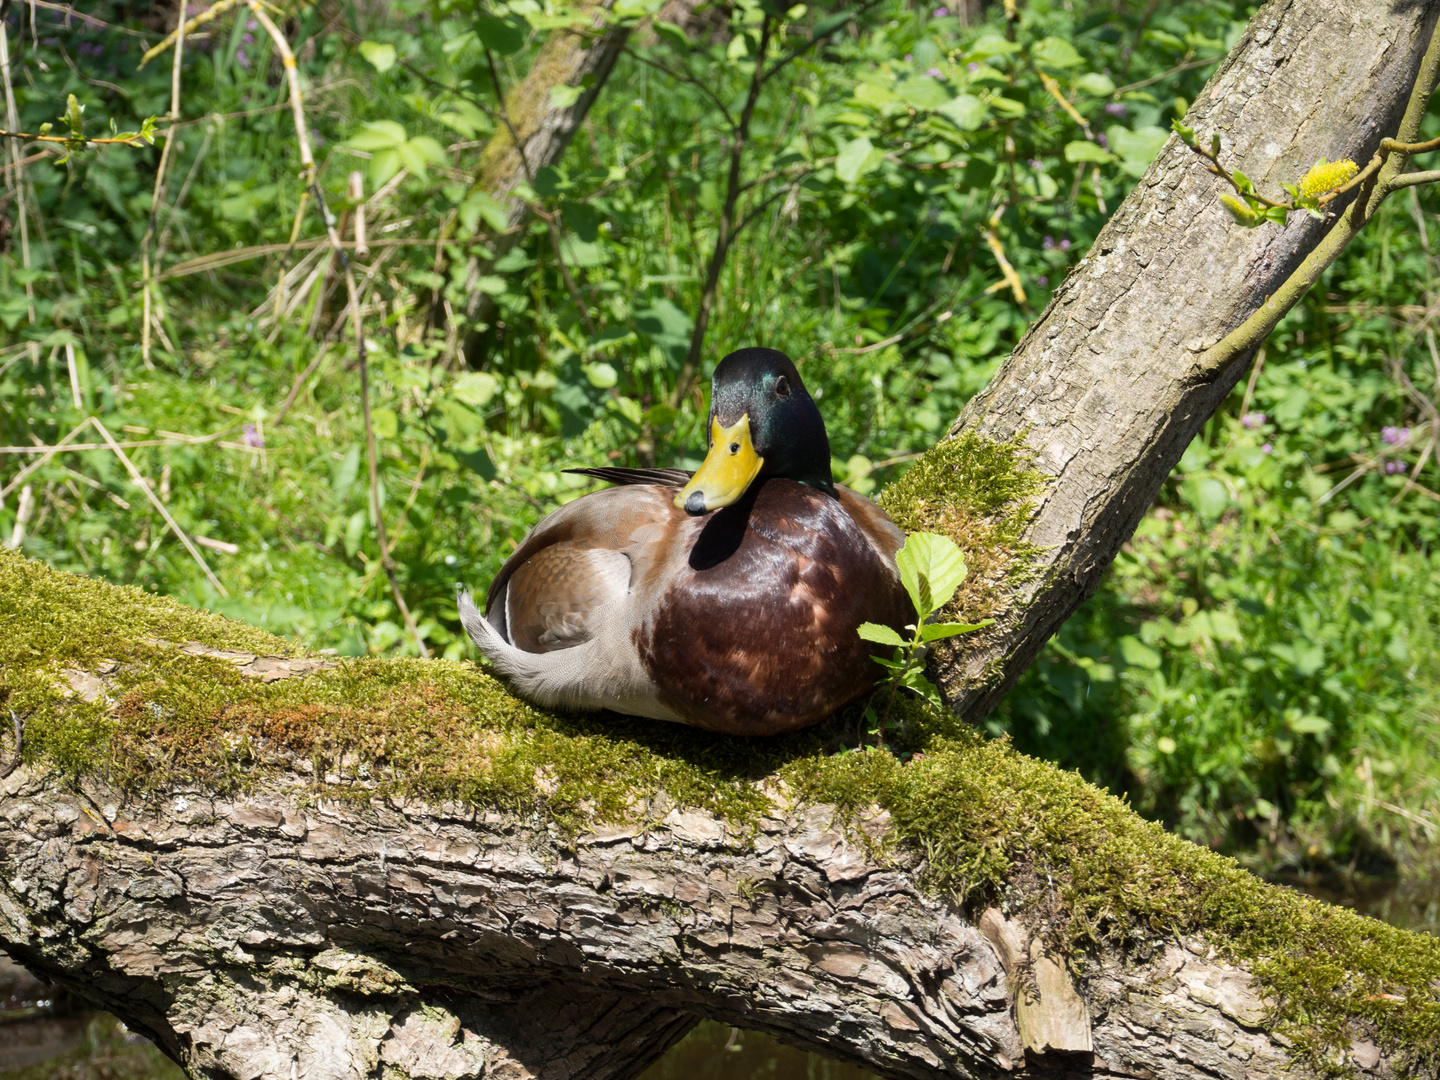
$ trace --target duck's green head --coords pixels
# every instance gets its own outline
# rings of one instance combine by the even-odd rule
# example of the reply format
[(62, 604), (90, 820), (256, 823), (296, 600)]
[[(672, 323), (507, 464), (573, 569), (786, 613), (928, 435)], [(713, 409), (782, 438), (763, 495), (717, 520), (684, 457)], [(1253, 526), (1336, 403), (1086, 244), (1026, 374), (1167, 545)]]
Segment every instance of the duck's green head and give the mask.
[(715, 369), (712, 386), (708, 453), (700, 468), (675, 499), (676, 505), (697, 516), (735, 502), (755, 483), (771, 477), (789, 478), (835, 496), (828, 438), (822, 417), (792, 361), (778, 350), (756, 347), (731, 352)]

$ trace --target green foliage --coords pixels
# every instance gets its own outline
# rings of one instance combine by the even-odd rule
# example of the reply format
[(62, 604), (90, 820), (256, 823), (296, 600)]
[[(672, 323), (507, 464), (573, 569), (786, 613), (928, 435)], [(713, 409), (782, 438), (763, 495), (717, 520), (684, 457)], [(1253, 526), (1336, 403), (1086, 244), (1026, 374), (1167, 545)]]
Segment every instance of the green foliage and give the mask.
[(993, 623), (989, 619), (973, 624), (931, 621), (933, 616), (950, 603), (967, 574), (964, 556), (952, 540), (939, 534), (919, 532), (910, 534), (896, 558), (900, 578), (916, 612), (916, 622), (905, 627), (912, 633), (908, 640), (888, 626), (866, 622), (858, 628), (859, 636), (864, 640), (895, 647), (890, 658), (876, 656), (872, 659), (892, 672), (888, 682), (889, 691), (883, 714), (876, 714), (873, 705), (867, 707), (865, 716), (881, 743), (896, 691), (902, 686), (914, 691), (937, 708), (944, 708), (938, 690), (924, 675), (923, 660), (926, 647), (932, 642), (975, 631)]

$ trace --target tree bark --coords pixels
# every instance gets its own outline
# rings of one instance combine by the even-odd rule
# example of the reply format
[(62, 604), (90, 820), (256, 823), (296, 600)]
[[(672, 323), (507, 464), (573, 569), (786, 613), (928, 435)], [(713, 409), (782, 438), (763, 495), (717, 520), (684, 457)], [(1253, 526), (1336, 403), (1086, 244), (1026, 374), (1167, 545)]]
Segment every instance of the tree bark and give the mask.
[[(1244, 354), (1218, 372), (1206, 370), (1203, 353), (1251, 315), (1317, 244), (1331, 225), (1294, 213), (1285, 227), (1268, 224), (1252, 230), (1235, 227), (1217, 197), (1228, 190), (1174, 135), (988, 387), (969, 403), (950, 431), (1003, 442), (1021, 435), (1048, 480), (1031, 513), (1025, 539), (1040, 549), (1029, 581), (1010, 598), (993, 629), (977, 640), (957, 639), (938, 650), (937, 670), (947, 702), (969, 720), (985, 716), (1023, 673), (1048, 638), (1093, 591), (1187, 447), (1254, 358)], [(1368, 161), (1383, 137), (1394, 135), (1436, 21), (1437, 5), (1363, 0), (1338, 5), (1317, 0), (1272, 0), (1252, 20), (1245, 35), (1194, 103), (1185, 120), (1204, 140), (1219, 132), (1225, 159), (1273, 194), (1281, 181), (1295, 182), (1318, 159)]]
[[(53, 771), (25, 767), (0, 784), (0, 843), (8, 879), (0, 896), (0, 934), (17, 960), (148, 1034), (196, 1076), (227, 1080), (376, 1077), (595, 1080), (635, 1076), (702, 1016), (775, 1034), (788, 1042), (895, 1077), (1040, 1076), (1301, 1077), (1280, 1040), (1264, 1031), (1264, 1007), (1245, 972), (1208, 958), (1201, 943), (1172, 943), (1146, 964), (1111, 957), (1088, 981), (1082, 1001), (1060, 964), (1035, 965), (1039, 993), (1025, 990), (1024, 958), (1047, 963), (1019, 927), (990, 910), (979, 927), (916, 887), (913, 861), (879, 860), (864, 851), (863, 837), (836, 827), (834, 807), (777, 805), (752, 837), (709, 816), (653, 804), (644, 823), (599, 828), (573, 839), (513, 815), (463, 806), (384, 801), (360, 804), (313, 794), (312, 779), (297, 769), (238, 796), (219, 797), (193, 785), (142, 801), (88, 779), (74, 785)], [(881, 814), (862, 826), (878, 838), (888, 825)], [(1084, 1040), (1065, 1044), (1067, 1022)]]

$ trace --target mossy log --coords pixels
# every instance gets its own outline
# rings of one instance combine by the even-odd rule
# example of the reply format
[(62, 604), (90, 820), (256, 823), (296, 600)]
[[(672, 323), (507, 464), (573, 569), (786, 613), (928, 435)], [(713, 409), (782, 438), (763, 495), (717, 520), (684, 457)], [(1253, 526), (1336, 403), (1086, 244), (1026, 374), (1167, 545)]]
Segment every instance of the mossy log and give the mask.
[[(1248, 352), (1212, 372), (1203, 354), (1260, 307), (1335, 223), (1292, 213), (1286, 226), (1236, 227), (1218, 197), (1230, 190), (1174, 135), (987, 388), (968, 404), (950, 434), (1001, 444), (1020, 439), (1043, 478), (1017, 529), (1026, 543), (1024, 566), (1010, 570), (1011, 590), (1002, 602), (964, 615), (993, 614), (998, 623), (981, 637), (955, 639), (938, 649), (938, 670), (948, 702), (972, 721), (984, 716), (1030, 664), (1044, 642), (1092, 592), (1192, 439), (1252, 363)], [(1434, 3), (1396, 3), (1392, 0), (1270, 0), (1252, 20), (1242, 39), (1194, 102), (1185, 120), (1205, 142), (1218, 133), (1226, 166), (1242, 170), (1261, 191), (1278, 196), (1281, 182), (1295, 183), (1318, 159), (1368, 162), (1383, 137), (1395, 135), (1440, 9)], [(947, 528), (967, 547), (967, 521), (945, 520), (955, 482), (936, 472), (927, 489), (913, 481), (897, 499), (905, 507), (905, 525)]]
[(198, 1078), (631, 1078), (703, 1016), (759, 1030), (893, 1077), (1043, 1076), (1308, 1077), (1339, 1067), (1368, 1075), (1432, 1074), (1440, 1057), (1440, 944), (1258, 882), (1232, 862), (1175, 838), (1074, 776), (972, 735), (953, 718), (905, 705), (893, 741), (902, 753), (835, 750), (852, 736), (855, 715), (782, 739), (744, 740), (620, 716), (564, 717), (531, 709), (469, 663), (310, 657), (284, 640), (132, 590), (60, 573), (0, 551), (0, 707), (23, 723), (23, 751), (0, 783), (0, 946), (24, 964), (149, 1034)]

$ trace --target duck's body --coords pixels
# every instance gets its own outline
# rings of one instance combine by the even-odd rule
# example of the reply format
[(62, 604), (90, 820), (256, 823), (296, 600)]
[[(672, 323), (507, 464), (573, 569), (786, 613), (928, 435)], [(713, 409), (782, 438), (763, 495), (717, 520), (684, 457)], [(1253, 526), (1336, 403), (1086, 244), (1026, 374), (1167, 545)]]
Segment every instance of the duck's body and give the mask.
[[(709, 461), (694, 478), (678, 470), (579, 470), (621, 485), (578, 498), (540, 522), (497, 574), (487, 596), (485, 617), (462, 595), (461, 620), (481, 649), (523, 697), (542, 705), (574, 709), (606, 709), (681, 722), (725, 733), (759, 735), (806, 727), (872, 689), (878, 669), (869, 658), (872, 647), (857, 636), (861, 621), (884, 623), (897, 628), (913, 619), (893, 559), (905, 536), (874, 503), (829, 479), (828, 441), (824, 445), (824, 486), (786, 475), (764, 475), (763, 461), (784, 457), (756, 439), (756, 449), (767, 449), (735, 497), (713, 510), (696, 501), (715, 501)], [(721, 376), (732, 357), (763, 353), (771, 366), (783, 361), (781, 387), (805, 391), (788, 359), (767, 349), (734, 354), (718, 368), (714, 398), (724, 412)], [(727, 436), (742, 423), (712, 412), (712, 433)], [(711, 458), (740, 442), (712, 440)], [(746, 414), (763, 412), (753, 400)]]

